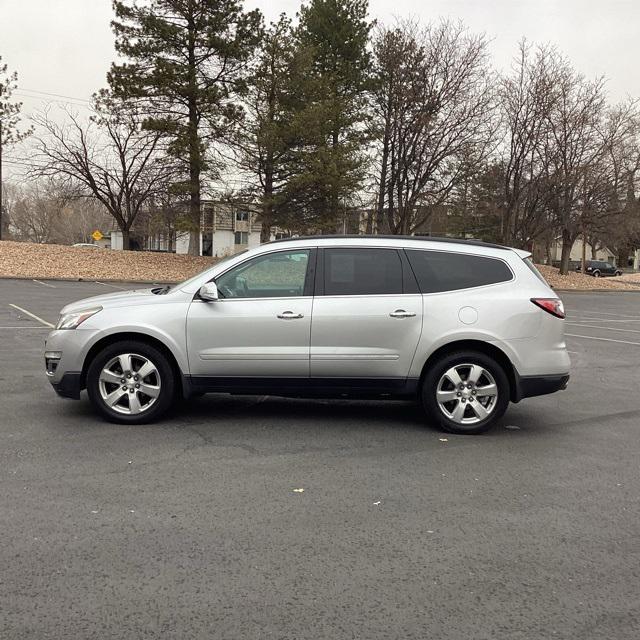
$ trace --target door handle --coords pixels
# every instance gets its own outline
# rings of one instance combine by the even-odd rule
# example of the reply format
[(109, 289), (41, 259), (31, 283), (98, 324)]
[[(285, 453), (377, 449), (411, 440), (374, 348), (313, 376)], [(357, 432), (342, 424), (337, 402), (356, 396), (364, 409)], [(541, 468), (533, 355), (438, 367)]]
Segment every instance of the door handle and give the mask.
[(276, 316), (280, 319), (290, 320), (291, 319), (299, 319), (304, 317), (302, 313), (295, 313), (291, 311), (284, 311)]
[(399, 309), (389, 314), (391, 316), (389, 317), (398, 318), (404, 318), (415, 317), (416, 314), (412, 312), (408, 312), (402, 309)]

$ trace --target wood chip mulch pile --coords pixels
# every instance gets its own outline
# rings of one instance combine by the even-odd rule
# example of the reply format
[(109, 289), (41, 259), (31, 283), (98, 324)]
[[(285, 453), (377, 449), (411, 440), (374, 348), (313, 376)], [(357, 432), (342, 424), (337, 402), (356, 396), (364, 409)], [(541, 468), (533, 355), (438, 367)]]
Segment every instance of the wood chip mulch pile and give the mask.
[(140, 281), (163, 282), (180, 282), (212, 265), (216, 261), (209, 257), (200, 257), (162, 253), (112, 250), (95, 248), (83, 248), (59, 245), (23, 243), (8, 241), (0, 241), (0, 277), (20, 277), (40, 279), (63, 279)]
[[(554, 289), (565, 290), (638, 290), (640, 285), (640, 274), (626, 274), (620, 277), (605, 277), (597, 278), (576, 272), (571, 272), (566, 275), (560, 275), (559, 269), (545, 265), (536, 265), (539, 270), (547, 281)], [(636, 278), (635, 285), (633, 280), (634, 276)]]

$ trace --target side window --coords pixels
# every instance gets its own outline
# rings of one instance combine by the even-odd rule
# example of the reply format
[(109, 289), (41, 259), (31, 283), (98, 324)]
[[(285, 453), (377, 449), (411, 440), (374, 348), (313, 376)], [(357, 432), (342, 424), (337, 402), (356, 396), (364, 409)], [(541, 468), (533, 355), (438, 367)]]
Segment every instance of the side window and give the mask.
[(220, 294), (224, 298), (250, 298), (303, 296), (310, 250), (294, 250), (273, 253), (257, 257), (244, 263), (215, 279)]
[(422, 293), (442, 292), (475, 287), (508, 281), (513, 278), (513, 274), (507, 265), (501, 260), (493, 258), (452, 252), (421, 250), (411, 250), (407, 249), (406, 253), (416, 276)]
[(393, 249), (363, 248), (334, 248), (324, 250), (324, 295), (365, 295), (402, 294), (402, 267), (400, 257), (397, 250)]

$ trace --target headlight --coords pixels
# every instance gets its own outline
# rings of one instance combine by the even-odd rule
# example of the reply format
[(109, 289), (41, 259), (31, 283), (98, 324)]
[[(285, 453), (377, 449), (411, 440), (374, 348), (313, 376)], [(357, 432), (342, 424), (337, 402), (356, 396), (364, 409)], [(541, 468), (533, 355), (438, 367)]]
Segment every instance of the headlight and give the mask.
[(75, 329), (86, 320), (97, 313), (102, 310), (102, 307), (96, 307), (82, 310), (61, 315), (55, 328), (58, 329)]

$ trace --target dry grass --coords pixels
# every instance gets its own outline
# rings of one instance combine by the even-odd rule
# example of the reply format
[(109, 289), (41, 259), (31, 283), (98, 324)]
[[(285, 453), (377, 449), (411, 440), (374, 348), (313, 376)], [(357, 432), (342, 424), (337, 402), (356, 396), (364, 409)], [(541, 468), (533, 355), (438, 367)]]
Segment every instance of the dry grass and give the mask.
[(59, 245), (49, 245), (0, 241), (0, 277), (20, 277), (42, 279), (122, 280), (129, 281), (179, 282), (205, 269), (215, 263), (212, 258), (146, 252), (120, 251), (105, 249), (79, 248)]

